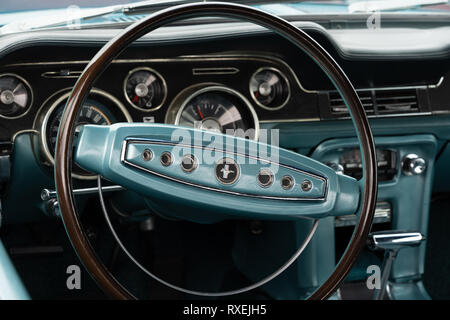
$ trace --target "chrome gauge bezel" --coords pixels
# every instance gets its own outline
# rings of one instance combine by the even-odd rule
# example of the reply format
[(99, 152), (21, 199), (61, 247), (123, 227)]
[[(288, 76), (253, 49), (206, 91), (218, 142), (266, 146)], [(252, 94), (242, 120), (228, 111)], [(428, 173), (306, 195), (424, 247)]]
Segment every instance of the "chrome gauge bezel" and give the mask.
[(174, 122), (175, 125), (179, 125), (180, 118), (183, 111), (190, 101), (194, 98), (204, 93), (211, 92), (224, 92), (235, 96), (238, 98), (246, 105), (252, 116), (252, 120), (254, 125), (255, 135), (253, 140), (258, 140), (260, 131), (259, 120), (256, 112), (252, 105), (244, 95), (237, 91), (228, 87), (223, 86), (219, 85), (213, 85), (211, 86), (207, 86), (195, 91), (186, 98), (181, 104), (176, 114)]
[[(262, 67), (258, 69), (254, 72), (250, 78), (249, 83), (249, 92), (251, 96), (253, 101), (260, 107), (266, 110), (273, 111), (279, 110), (283, 108), (289, 101), (291, 97), (291, 90), (290, 83), (286, 75), (278, 69), (273, 67), (265, 66), (267, 67)], [(286, 83), (288, 92), (287, 96), (284, 102), (280, 105), (276, 107), (270, 107), (266, 106), (258, 101), (253, 92), (251, 87), (251, 83), (254, 77), (259, 73), (266, 70), (275, 72), (276, 73), (280, 75)]]
[(16, 116), (11, 117), (9, 116), (5, 116), (0, 114), (0, 118), (9, 119), (18, 119), (26, 115), (30, 111), (34, 101), (34, 94), (31, 86), (27, 80), (20, 76), (14, 73), (2, 73), (1, 75), (0, 73), (0, 78), (8, 76), (10, 77), (14, 77), (23, 82), (25, 86), (26, 86), (30, 93), (30, 97), (29, 98), (30, 100), (28, 106), (24, 112)]
[[(71, 92), (71, 88), (66, 88), (56, 93), (45, 102), (41, 108), (44, 108), (46, 103), (52, 98), (59, 95), (59, 96), (50, 106), (46, 111), (39, 129), (40, 131), (40, 143), (45, 159), (53, 166), (55, 165), (55, 161), (50, 151), (47, 141), (47, 127), (50, 117), (58, 106), (62, 102), (70, 96)], [(128, 123), (133, 122), (132, 118), (125, 106), (116, 98), (107, 92), (96, 88), (92, 88), (89, 94), (90, 96), (92, 94), (101, 96), (110, 101), (119, 109), (125, 118)], [(72, 177), (82, 180), (92, 180), (96, 179), (96, 175), (83, 175), (72, 173)], [(38, 114), (39, 117), (39, 111)]]
[[(134, 108), (143, 112), (151, 112), (156, 111), (161, 108), (164, 104), (167, 98), (168, 90), (167, 84), (164, 78), (160, 73), (153, 69), (148, 67), (138, 67), (129, 71), (123, 82), (123, 93), (127, 102)], [(139, 71), (148, 71), (153, 73), (161, 80), (163, 88), (163, 97), (161, 103), (157, 106), (149, 109), (145, 109), (138, 106), (133, 103), (128, 96), (127, 92), (126, 91), (126, 85), (131, 75)]]

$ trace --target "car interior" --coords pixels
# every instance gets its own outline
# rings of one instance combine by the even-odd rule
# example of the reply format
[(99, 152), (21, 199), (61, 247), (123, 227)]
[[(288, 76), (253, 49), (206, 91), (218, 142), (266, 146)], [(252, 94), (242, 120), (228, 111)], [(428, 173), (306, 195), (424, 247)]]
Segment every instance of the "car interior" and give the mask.
[(44, 1), (40, 3), (8, 1), (0, 5), (0, 299), (21, 300), (77, 299), (272, 300), (330, 299), (337, 300), (441, 300), (450, 298), (450, 277), (446, 274), (450, 263), (450, 144), (450, 4), (446, 1), (280, 1), (112, 1)]

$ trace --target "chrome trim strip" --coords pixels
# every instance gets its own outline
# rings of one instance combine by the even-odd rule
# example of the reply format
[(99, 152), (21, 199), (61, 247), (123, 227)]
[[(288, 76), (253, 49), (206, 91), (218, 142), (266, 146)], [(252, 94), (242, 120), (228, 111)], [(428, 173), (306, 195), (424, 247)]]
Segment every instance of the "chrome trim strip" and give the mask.
[(18, 135), (26, 133), (30, 133), (38, 135), (41, 133), (37, 130), (33, 129), (25, 129), (23, 130), (18, 131), (12, 136), (11, 141), (14, 145), (15, 141), (15, 139), (16, 139)]
[[(390, 203), (385, 201), (377, 202), (373, 222), (373, 224), (386, 223), (391, 221), (392, 217), (392, 207)], [(357, 223), (358, 216), (354, 214), (349, 214), (351, 215), (347, 215), (336, 217), (334, 223), (335, 227), (340, 227), (353, 226)]]
[[(399, 86), (385, 87), (362, 88), (358, 88), (357, 87), (356, 92), (360, 91), (364, 92), (371, 91), (381, 91), (402, 90), (421, 89), (438, 88), (443, 82), (445, 77), (441, 76), (438, 81), (434, 84), (424, 85)], [(329, 92), (337, 93), (337, 90), (325, 90), (323, 91), (319, 91), (319, 93), (331, 93)]]
[(440, 87), (444, 80), (444, 76), (442, 76), (436, 84), (430, 85), (427, 87), (430, 88), (434, 89)]
[(125, 139), (122, 144), (121, 157), (120, 161), (124, 164), (143, 171), (172, 181), (207, 190), (240, 196), (264, 199), (275, 200), (298, 201), (322, 201), (326, 200), (326, 196), (328, 189), (328, 179), (318, 175), (293, 167), (279, 163), (275, 163), (269, 160), (237, 152), (233, 152), (226, 150), (221, 150), (223, 153), (250, 158), (259, 161), (269, 163), (273, 163), (285, 168), (302, 173), (308, 176), (316, 178), (324, 182), (324, 194), (319, 198), (312, 198), (304, 197), (306, 198), (292, 197), (282, 197), (259, 195), (249, 194), (226, 190), (200, 185), (166, 175), (137, 165), (130, 162), (125, 159), (129, 142), (130, 143), (163, 145), (172, 146), (177, 146), (188, 147), (212, 151), (217, 151), (217, 149), (206, 146), (190, 145), (143, 138), (135, 138), (131, 137)]
[(301, 119), (288, 119), (270, 120), (261, 120), (258, 122), (263, 123), (282, 123), (301, 122), (314, 122), (321, 121), (321, 119), (319, 118), (305, 118)]
[[(366, 116), (370, 119), (383, 118), (394, 118), (398, 117), (415, 116), (425, 116), (432, 115), (432, 112), (415, 112), (413, 113), (408, 113), (400, 114), (402, 113), (388, 114), (368, 115)], [(352, 118), (349, 116), (345, 116), (347, 117), (340, 117), (325, 119), (328, 120), (347, 120)]]
[(71, 71), (69, 69), (67, 74), (61, 74), (61, 72), (55, 71), (51, 71), (43, 72), (41, 75), (41, 77), (48, 78), (56, 78), (54, 79), (63, 78), (78, 78), (82, 73), (82, 71)]
[(195, 75), (201, 76), (202, 75), (231, 75), (239, 73), (240, 69), (233, 67), (208, 67), (202, 68), (204, 67), (201, 67), (197, 68), (193, 68), (192, 70), (192, 74)]

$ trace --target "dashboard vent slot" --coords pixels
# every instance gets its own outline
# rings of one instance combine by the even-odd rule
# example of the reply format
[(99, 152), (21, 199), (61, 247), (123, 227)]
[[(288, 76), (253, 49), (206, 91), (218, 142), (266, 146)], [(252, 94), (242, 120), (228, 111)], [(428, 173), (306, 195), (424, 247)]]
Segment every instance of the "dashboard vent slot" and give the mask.
[[(358, 95), (366, 112), (368, 115), (391, 114), (397, 114), (417, 112), (419, 111), (419, 104), (416, 89), (375, 89), (373, 90), (357, 90)], [(338, 92), (332, 91), (334, 92), (329, 92), (329, 105), (332, 116), (348, 116), (348, 110)]]
[(419, 110), (418, 106), (417, 93), (415, 89), (411, 89), (407, 90), (396, 90), (376, 91), (376, 99), (377, 109), (378, 113), (395, 113), (412, 112), (416, 112)]
[[(348, 109), (344, 103), (342, 98), (339, 93), (335, 92), (331, 92), (329, 96), (330, 102), (330, 107), (332, 114), (340, 115), (344, 115), (348, 114)], [(372, 95), (370, 91), (363, 91), (361, 92), (357, 92), (363, 106), (367, 114), (373, 114), (374, 110)]]

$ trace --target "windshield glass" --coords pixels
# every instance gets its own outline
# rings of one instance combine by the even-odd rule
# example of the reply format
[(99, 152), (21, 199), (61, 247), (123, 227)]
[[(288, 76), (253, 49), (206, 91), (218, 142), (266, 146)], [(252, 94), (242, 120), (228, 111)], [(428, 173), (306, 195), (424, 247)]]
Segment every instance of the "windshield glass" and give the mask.
[(21, 0), (2, 0), (0, 4), (0, 12), (9, 12), (18, 11), (37, 10), (60, 9), (68, 8), (70, 6), (78, 6), (82, 8), (86, 8), (99, 7), (136, 2), (138, 1), (122, 0), (41, 0), (37, 1)]
[[(37, 1), (23, 0), (0, 0), (0, 34), (14, 33), (56, 27), (77, 29), (83, 27), (90, 27), (94, 25), (99, 25), (115, 27), (134, 22), (144, 17), (150, 13), (170, 6), (195, 2), (206, 2), (193, 0), (147, 0), (143, 1), (115, 0), (41, 0)], [(439, 16), (446, 21), (450, 13), (450, 6), (447, 0), (340, 0), (290, 1), (250, 0), (229, 1), (232, 2), (246, 4), (278, 16), (314, 21), (314, 16), (332, 16), (338, 15), (340, 19), (352, 19), (362, 13), (377, 16), (372, 19), (370, 29), (373, 23), (378, 28), (379, 17), (378, 13), (413, 14), (419, 14), (422, 19), (426, 16), (433, 19)]]
[[(356, 0), (327, 0), (305, 1), (282, 1), (226, 1), (229, 2), (243, 2), (247, 4), (269, 9), (274, 11), (278, 10), (280, 14), (311, 13), (309, 14), (345, 13), (363, 11), (374, 11), (378, 10), (401, 11), (450, 12), (450, 6), (447, 0), (440, 1), (438, 0), (372, 0), (368, 1)], [(127, 0), (41, 0), (37, 1), (23, 0), (2, 0), (0, 4), (0, 13), (8, 13), (21, 11), (38, 10), (65, 9), (75, 6), (82, 8), (94, 8), (140, 2), (137, 0), (133, 1)], [(162, 0), (154, 0), (155, 4)]]

